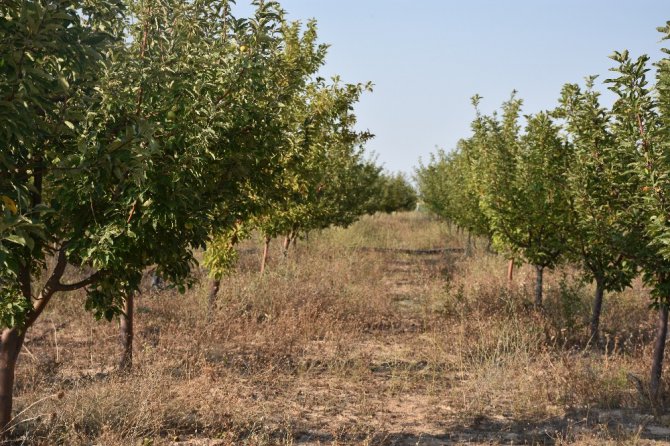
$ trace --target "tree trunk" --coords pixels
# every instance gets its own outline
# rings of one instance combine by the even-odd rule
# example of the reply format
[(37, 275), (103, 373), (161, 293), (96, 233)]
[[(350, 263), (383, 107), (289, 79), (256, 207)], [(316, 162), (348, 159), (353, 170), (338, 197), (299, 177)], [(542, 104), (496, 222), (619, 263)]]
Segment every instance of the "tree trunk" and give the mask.
[(261, 276), (264, 273), (267, 261), (269, 249), (269, 246), (271, 239), (269, 236), (266, 236), (264, 245), (264, 249), (262, 258), (261, 263), (260, 272)]
[(472, 240), (471, 233), (472, 232), (468, 231), (468, 235), (466, 248), (465, 253), (466, 251), (466, 256), (470, 256), (472, 252)]
[(70, 291), (82, 288), (91, 284), (100, 276), (98, 272), (81, 281), (70, 284), (61, 284), (60, 280), (67, 265), (65, 250), (66, 242), (59, 249), (56, 263), (52, 272), (38, 296), (34, 300), (32, 294), (32, 278), (27, 268), (21, 270), (19, 276), (19, 284), (25, 299), (32, 303), (32, 308), (27, 312), (23, 327), (5, 328), (1, 330), (0, 339), (0, 443), (7, 437), (9, 425), (12, 419), (13, 392), (16, 364), (25, 339), (26, 332), (40, 316), (50, 301), (56, 291)]
[(656, 339), (654, 348), (650, 384), (650, 400), (655, 410), (659, 412), (662, 410), (661, 391), (661, 381), (664, 353), (668, 327), (668, 305), (662, 302), (659, 311), (659, 316)]
[[(25, 323), (26, 327), (20, 330), (18, 327), (7, 328), (3, 328), (0, 337), (0, 443), (5, 444), (2, 440), (6, 439), (9, 433), (9, 425), (12, 420), (13, 400), (13, 393), (17, 360), (25, 338), (25, 331), (34, 321), (50, 298), (48, 294), (40, 303), (41, 305), (39, 310), (34, 309), (28, 313)], [(18, 278), (19, 286), (24, 297), (30, 302), (32, 301), (32, 280), (29, 268), (25, 267), (21, 267), (19, 271)], [(51, 278), (47, 283), (51, 283)]]
[(596, 287), (591, 319), (590, 324), (590, 342), (594, 345), (598, 344), (599, 338), (599, 324), (602, 307), (604, 291), (604, 286), (602, 278), (596, 278)]
[(210, 284), (210, 290), (208, 294), (208, 316), (212, 314), (218, 293), (220, 289), (221, 282), (221, 278), (213, 278)]
[(541, 308), (543, 304), (543, 275), (544, 267), (542, 266), (536, 265), (536, 273), (535, 296), (535, 308)]
[(13, 393), (16, 363), (24, 340), (24, 334), (20, 333), (18, 328), (5, 328), (2, 332), (0, 346), (0, 431), (1, 429), (0, 439), (6, 438), (9, 424), (12, 419), (13, 397)]
[(132, 369), (133, 355), (133, 347), (134, 329), (133, 325), (134, 321), (134, 293), (130, 293), (126, 298), (124, 304), (124, 311), (120, 318), (121, 341), (123, 349), (119, 366), (120, 371), (128, 371)]
[(510, 259), (508, 265), (507, 276), (508, 284), (511, 288), (512, 282), (513, 284), (514, 264), (514, 259)]
[(288, 251), (290, 246), (291, 240), (291, 236), (289, 232), (285, 237), (284, 240), (282, 247), (282, 254), (284, 259), (288, 259)]

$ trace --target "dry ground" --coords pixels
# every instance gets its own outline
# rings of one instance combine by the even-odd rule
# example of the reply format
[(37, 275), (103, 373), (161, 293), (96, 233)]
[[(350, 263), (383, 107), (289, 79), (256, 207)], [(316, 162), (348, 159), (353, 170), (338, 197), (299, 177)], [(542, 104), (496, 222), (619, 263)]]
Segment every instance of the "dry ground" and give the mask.
[[(546, 278), (546, 310), (541, 314), (530, 307), (533, 278), (530, 267), (518, 270), (512, 290), (506, 286), (506, 260), (487, 252), (482, 241), (469, 257), (462, 250), (465, 237), (450, 231), (445, 225), (416, 212), (389, 216), (367, 217), (350, 228), (326, 230), (300, 242), (287, 261), (281, 260), (275, 241), (268, 274), (260, 278), (258, 240), (245, 244), (238, 271), (225, 281), (215, 311), (207, 317), (206, 284), (181, 295), (171, 290), (144, 293), (138, 302), (135, 371), (127, 376), (114, 372), (119, 352), (117, 323), (96, 322), (83, 311), (81, 295), (60, 295), (28, 337), (17, 378), (16, 444), (113, 445), (276, 445), (619, 444), (661, 444), (670, 439), (670, 418), (650, 416), (644, 394), (638, 391), (634, 376), (644, 380), (649, 366), (654, 316), (648, 309), (648, 294), (639, 284), (624, 293), (606, 296), (604, 315), (605, 342), (594, 349), (586, 345), (591, 286), (582, 284), (572, 268), (565, 266)], [(359, 249), (363, 247), (415, 249), (447, 247), (455, 250), (434, 253)]]

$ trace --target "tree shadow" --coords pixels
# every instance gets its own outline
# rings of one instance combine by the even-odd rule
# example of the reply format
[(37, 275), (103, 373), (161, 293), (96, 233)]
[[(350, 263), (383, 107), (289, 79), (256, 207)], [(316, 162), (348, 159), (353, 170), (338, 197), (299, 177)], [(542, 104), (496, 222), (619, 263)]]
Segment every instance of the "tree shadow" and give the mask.
[(402, 432), (377, 432), (372, 435), (350, 434), (335, 435), (322, 432), (301, 432), (295, 436), (295, 444), (309, 445), (316, 444), (364, 444), (383, 446), (435, 446), (469, 444), (542, 445), (554, 445), (559, 443), (570, 442), (586, 437), (600, 441), (608, 440), (619, 441), (636, 439), (647, 440), (670, 440), (670, 429), (667, 424), (650, 415), (628, 410), (569, 411), (564, 417), (554, 417), (541, 420), (522, 419), (518, 420), (480, 416), (474, 418), (469, 423), (455, 424), (446, 428), (444, 434), (421, 434)]

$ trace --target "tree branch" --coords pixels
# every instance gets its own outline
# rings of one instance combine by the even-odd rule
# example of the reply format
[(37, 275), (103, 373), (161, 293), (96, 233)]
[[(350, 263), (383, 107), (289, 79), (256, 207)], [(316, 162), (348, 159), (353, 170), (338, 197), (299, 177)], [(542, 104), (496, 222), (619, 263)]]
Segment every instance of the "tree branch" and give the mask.
[(33, 307), (26, 316), (24, 327), (26, 329), (33, 325), (33, 324), (46, 307), (53, 295), (57, 290), (56, 288), (64, 272), (67, 265), (67, 259), (65, 254), (65, 250), (69, 242), (64, 242), (59, 249), (55, 266), (50, 276), (38, 297), (34, 299)]
[(87, 286), (92, 284), (99, 279), (102, 275), (102, 271), (98, 271), (93, 274), (87, 278), (80, 281), (74, 283), (66, 284), (60, 283), (56, 284), (55, 291), (73, 291)]

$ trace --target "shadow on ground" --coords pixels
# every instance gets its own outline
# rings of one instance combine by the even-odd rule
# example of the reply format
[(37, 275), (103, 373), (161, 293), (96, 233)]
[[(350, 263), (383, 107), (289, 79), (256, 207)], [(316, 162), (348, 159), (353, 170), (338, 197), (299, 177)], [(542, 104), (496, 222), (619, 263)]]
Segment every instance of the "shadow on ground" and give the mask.
[(363, 436), (336, 436), (329, 434), (304, 432), (295, 436), (295, 443), (302, 445), (335, 444), (364, 444), (391, 446), (435, 446), (467, 444), (546, 445), (552, 445), (562, 442), (571, 442), (585, 435), (593, 439), (593, 432), (599, 432), (599, 438), (611, 440), (670, 440), (670, 430), (667, 419), (657, 419), (652, 416), (623, 410), (599, 411), (574, 411), (563, 417), (550, 418), (540, 422), (527, 420), (510, 420), (503, 418), (478, 417), (467, 424), (458, 424), (445, 429), (445, 434), (420, 434), (400, 432), (384, 433), (377, 433), (372, 438)]

